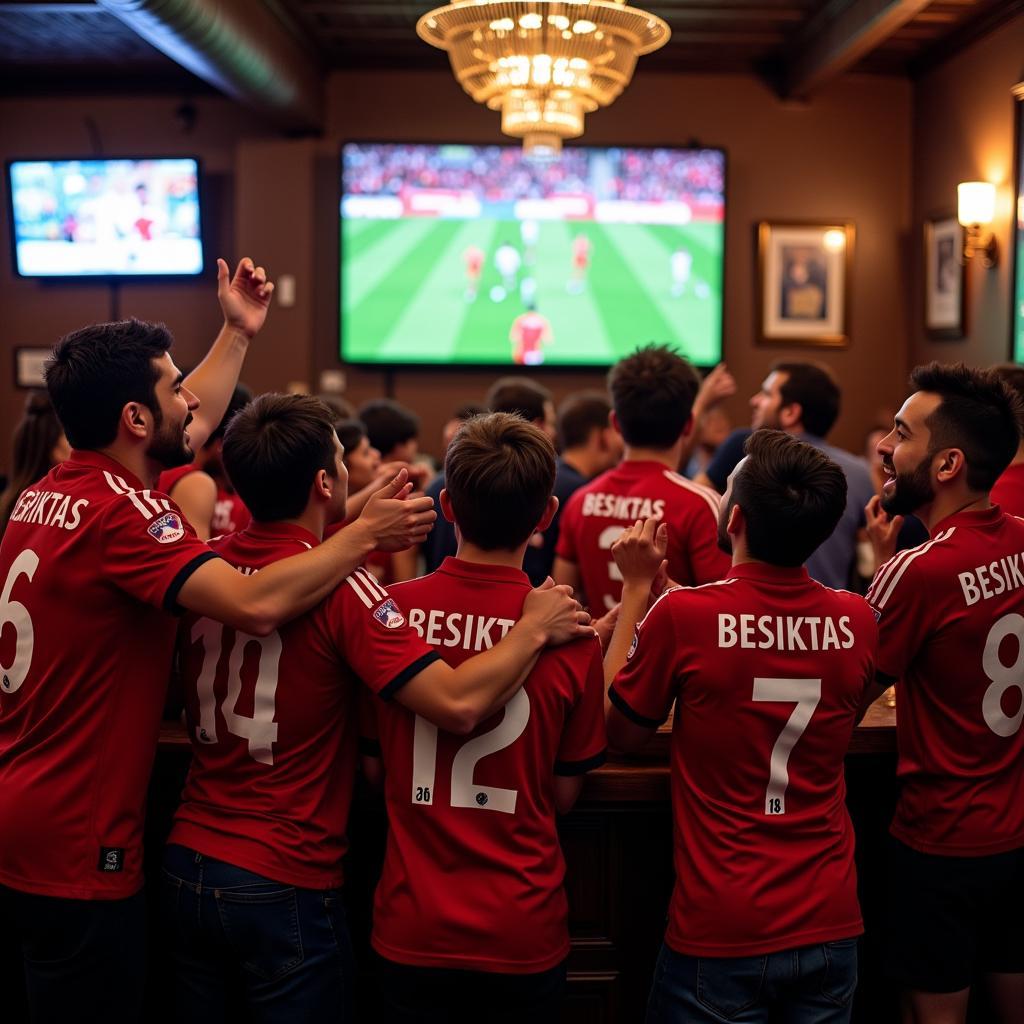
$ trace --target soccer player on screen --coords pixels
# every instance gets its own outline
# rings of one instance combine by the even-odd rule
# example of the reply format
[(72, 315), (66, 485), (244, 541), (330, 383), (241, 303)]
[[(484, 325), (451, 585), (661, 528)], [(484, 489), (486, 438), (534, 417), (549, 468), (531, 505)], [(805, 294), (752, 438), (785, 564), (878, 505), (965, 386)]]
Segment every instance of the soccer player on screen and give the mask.
[[(175, 970), (177, 1019), (191, 1021), (240, 1013), (247, 1019), (313, 1022), (351, 1020), (352, 957), (339, 894), (356, 755), (355, 695), (360, 680), (385, 701), (395, 701), (425, 721), (464, 730), (490, 715), (515, 693), (545, 642), (580, 635), (575, 602), (560, 590), (527, 591), (523, 618), (501, 644), (452, 670), (407, 622), (399, 605), (365, 569), (356, 570), (316, 608), (265, 636), (254, 636), (200, 616), (187, 617), (180, 634), (187, 717), (195, 753), (165, 855), (163, 883)], [(247, 530), (215, 541), (212, 548), (241, 574), (257, 574), (295, 553), (321, 547), (326, 525), (345, 516), (347, 474), (330, 409), (311, 397), (264, 394), (233, 419), (224, 441), (225, 466), (254, 517)]]
[(223, 415), (248, 346), (264, 322), (273, 287), (262, 268), (244, 258), (231, 280), (225, 263), (218, 260), (218, 293), (225, 324), (204, 361), (185, 381), (168, 354), (172, 338), (165, 326), (133, 320), (85, 327), (59, 341), (47, 366), (47, 389), (73, 451), (70, 458), (21, 495), (0, 544), (0, 569), (7, 620), (0, 653), (0, 914), (14, 956), (22, 957), (33, 1021), (96, 1019), (108, 1023), (139, 1020), (145, 971), (145, 903), (142, 891), (142, 838), (145, 796), (164, 702), (176, 630), (175, 614), (185, 607), (254, 635), (265, 635), (289, 618), (313, 606), (382, 542), (402, 545), (422, 535), (435, 515), (419, 501), (401, 501), (403, 477), (369, 503), (362, 519), (329, 543), (248, 577), (236, 572), (200, 541), (172, 501), (153, 487), (160, 470), (189, 461)]
[[(377, 702), (377, 725), (383, 761), (389, 830), (383, 873), (376, 893), (372, 945), (378, 955), (385, 1020), (392, 1024), (434, 1021), (557, 1022), (569, 945), (563, 859), (556, 830), (556, 813), (568, 811), (581, 789), (583, 773), (603, 762), (605, 743), (602, 717), (604, 696), (600, 645), (592, 638), (542, 653), (521, 689), (501, 712), (472, 730), (440, 731), (409, 708)], [(533, 529), (544, 530), (554, 513), (555, 450), (540, 429), (513, 414), (495, 413), (465, 423), (448, 448), (440, 506), (459, 531), (459, 551), (431, 575), (391, 588), (413, 626), (448, 663), (458, 666), (517, 627), (530, 586), (521, 564)]]
[(700, 584), (721, 578), (729, 567), (729, 558), (719, 549), (717, 539), (718, 494), (677, 474), (686, 437), (693, 427), (692, 409), (700, 383), (691, 365), (666, 346), (647, 346), (616, 364), (607, 377), (613, 405), (612, 425), (621, 435), (625, 444), (623, 461), (575, 492), (562, 513), (553, 574), (556, 580), (582, 590), (590, 607), (602, 614), (618, 603), (622, 579), (610, 552), (614, 540), (638, 518), (653, 518), (669, 524), (668, 571), (672, 580), (685, 585)]
[(531, 303), (525, 312), (516, 317), (510, 329), (509, 338), (513, 345), (512, 361), (517, 365), (539, 365), (544, 361), (543, 346), (554, 340), (550, 323)]
[(979, 975), (986, 975), (1000, 1020), (1019, 1023), (1024, 1012), (1024, 716), (1024, 566), (1024, 523), (990, 502), (990, 489), (1015, 456), (1021, 435), (1022, 401), (994, 372), (932, 363), (911, 373), (912, 392), (896, 416), (894, 429), (877, 444), (888, 480), (868, 507), (869, 530), (880, 554), (891, 553), (904, 514), (913, 513), (929, 528), (931, 540), (894, 556), (879, 568), (867, 596), (879, 617), (878, 693), (896, 681), (899, 799), (891, 829), (886, 966), (900, 983), (915, 1024), (965, 1022), (970, 988)]
[(719, 530), (722, 547), (732, 552), (732, 569), (721, 583), (667, 591), (643, 617), (667, 545), (666, 528), (649, 519), (630, 528), (612, 548), (624, 580), (621, 612), (607, 653), (609, 743), (615, 748), (637, 751), (675, 706), (671, 753), (676, 882), (647, 1012), (648, 1024), (710, 1024), (728, 1019), (840, 1024), (849, 1020), (857, 974), (857, 937), (863, 930), (857, 898), (853, 827), (845, 807), (844, 756), (873, 677), (878, 632), (872, 611), (860, 596), (828, 589), (810, 578), (802, 562), (837, 524), (845, 506), (846, 482), (841, 468), (818, 450), (780, 431), (754, 433), (722, 499)]
[(476, 298), (484, 260), (484, 252), (477, 246), (471, 245), (463, 253), (466, 281), (465, 300), (472, 303)]
[(583, 292), (586, 282), (586, 278), (591, 256), (591, 243), (588, 236), (581, 233), (574, 237), (572, 243), (572, 267), (570, 277), (567, 286), (567, 291), (571, 294), (579, 294)]

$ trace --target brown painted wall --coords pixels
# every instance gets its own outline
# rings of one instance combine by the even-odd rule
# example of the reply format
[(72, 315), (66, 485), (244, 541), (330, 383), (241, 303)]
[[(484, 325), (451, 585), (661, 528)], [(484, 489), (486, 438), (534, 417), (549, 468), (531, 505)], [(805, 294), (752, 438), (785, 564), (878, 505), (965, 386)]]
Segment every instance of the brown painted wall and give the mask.
[[(679, 144), (694, 140), (726, 147), (729, 157), (726, 269), (726, 358), (739, 379), (740, 392), (731, 409), (736, 423), (747, 422), (746, 401), (774, 359), (792, 354), (819, 357), (838, 372), (847, 395), (835, 439), (855, 448), (877, 409), (897, 400), (908, 363), (904, 341), (910, 325), (904, 269), (911, 222), (911, 85), (899, 80), (853, 75), (806, 104), (783, 103), (754, 77), (644, 74), (642, 62), (635, 82), (613, 107), (588, 118), (588, 143)], [(200, 99), (196, 131), (184, 136), (173, 116), (176, 98), (5, 101), (0, 104), (0, 155), (55, 155), (92, 151), (84, 117), (93, 117), (108, 153), (199, 153), (211, 182), (207, 221), (215, 238), (210, 255), (251, 253), (277, 273), (296, 277), (296, 303), (291, 309), (277, 308), (249, 360), (245, 378), (260, 390), (305, 380), (315, 386), (319, 370), (337, 366), (337, 155), (343, 137), (485, 141), (499, 140), (497, 116), (473, 104), (446, 73), (363, 74), (341, 72), (330, 78), (328, 129), (324, 140), (282, 140), (252, 114), (222, 99)], [(820, 219), (852, 219), (857, 228), (849, 349), (834, 351), (757, 347), (754, 342), (754, 224), (759, 220)], [(5, 313), (5, 346), (48, 344), (68, 329), (110, 316), (110, 290), (94, 285), (45, 285), (12, 277), (9, 247), (0, 244), (0, 295)], [(436, 451), (440, 427), (456, 403), (483, 394), (494, 373), (395, 371), (391, 376), (348, 368), (350, 395), (358, 402), (390, 388), (397, 397), (418, 409), (424, 418), (423, 446)], [(179, 285), (135, 285), (122, 287), (120, 313), (167, 320), (176, 333), (180, 361), (194, 360), (218, 326), (217, 308), (208, 282)], [(0, 358), (0, 440), (9, 436), (21, 400), (11, 386), (11, 358)], [(601, 383), (600, 373), (560, 372), (543, 375), (556, 395)], [(0, 234), (9, 234), (3, 212)]]
[[(914, 362), (964, 360), (981, 366), (1008, 359), (1010, 350), (1011, 276), (1011, 235), (1014, 194), (1013, 124), (1015, 103), (1010, 89), (1024, 78), (1024, 14), (1007, 23), (919, 81), (914, 92), (914, 215), (913, 350)], [(990, 270), (971, 264), (966, 267), (966, 335), (963, 341), (944, 342), (928, 340), (923, 327), (923, 260), (921, 234), (925, 217), (956, 212), (956, 183), (968, 180), (988, 180), (998, 185), (995, 229), (1000, 255), (998, 267)]]

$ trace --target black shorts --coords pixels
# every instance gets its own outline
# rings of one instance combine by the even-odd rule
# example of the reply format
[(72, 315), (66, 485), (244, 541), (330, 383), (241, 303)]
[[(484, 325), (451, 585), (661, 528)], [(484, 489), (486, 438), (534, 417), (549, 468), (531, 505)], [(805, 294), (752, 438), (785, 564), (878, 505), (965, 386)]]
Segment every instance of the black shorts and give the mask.
[(886, 947), (886, 972), (905, 989), (933, 993), (957, 992), (969, 987), (979, 976), (989, 973), (1024, 973), (1024, 849), (978, 857), (949, 857), (920, 853), (890, 836), (889, 842)]

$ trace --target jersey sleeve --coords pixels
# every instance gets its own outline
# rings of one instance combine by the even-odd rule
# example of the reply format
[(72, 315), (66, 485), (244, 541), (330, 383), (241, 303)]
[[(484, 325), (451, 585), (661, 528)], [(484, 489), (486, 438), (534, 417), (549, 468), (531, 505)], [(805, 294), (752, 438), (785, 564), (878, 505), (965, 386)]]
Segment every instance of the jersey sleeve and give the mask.
[(567, 720), (554, 767), (555, 774), (568, 776), (579, 775), (597, 768), (605, 762), (607, 745), (604, 714), (604, 677), (600, 644), (598, 640), (580, 642), (589, 648), (589, 660), (582, 690)]
[(579, 519), (580, 498), (579, 494), (574, 494), (569, 500), (559, 518), (559, 531), (555, 552), (555, 556), (578, 565), (579, 560), (576, 543), (576, 538)]
[(335, 592), (327, 612), (330, 617), (330, 628), (338, 649), (346, 662), (370, 689), (383, 699), (389, 699), (410, 680), (440, 657), (436, 651), (426, 644), (408, 622), (395, 600), (366, 569), (358, 569), (341, 583)]
[(929, 613), (929, 602), (934, 601), (935, 588), (929, 587), (926, 576), (914, 562), (919, 549), (911, 549), (898, 554), (878, 569), (866, 596), (878, 623), (878, 651), (876, 668), (879, 674), (892, 680), (901, 678), (929, 632), (932, 617)]
[(118, 587), (136, 599), (173, 613), (180, 612), (177, 597), (183, 585), (199, 566), (219, 556), (200, 539), (172, 500), (157, 492), (142, 490), (121, 494), (109, 503), (101, 524), (102, 563), (106, 577)]
[(622, 714), (637, 725), (655, 729), (668, 717), (677, 689), (678, 643), (670, 601), (674, 591), (669, 591), (656, 601), (642, 622), (637, 625), (632, 645), (627, 656), (627, 662), (616, 676), (608, 692), (609, 701)]

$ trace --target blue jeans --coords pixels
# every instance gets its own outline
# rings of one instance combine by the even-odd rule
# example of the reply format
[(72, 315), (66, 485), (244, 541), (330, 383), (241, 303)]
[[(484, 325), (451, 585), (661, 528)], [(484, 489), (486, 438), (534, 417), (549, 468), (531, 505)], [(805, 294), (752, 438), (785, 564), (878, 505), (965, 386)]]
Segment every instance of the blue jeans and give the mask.
[(312, 1024), (354, 1021), (352, 990), (354, 972), (351, 946), (339, 891), (303, 889), (280, 883), (176, 845), (170, 845), (165, 852), (161, 899), (173, 959), (176, 1019), (196, 1024), (225, 1021), (229, 1010), (244, 1009), (244, 1019), (252, 1024)]
[(759, 956), (731, 958), (698, 958), (680, 954), (663, 945), (658, 959), (646, 1017), (647, 1024), (695, 1024), (733, 1022), (740, 1024), (768, 1024), (777, 1021), (786, 1024), (846, 1024), (850, 1019), (857, 980), (857, 939), (847, 939)]

